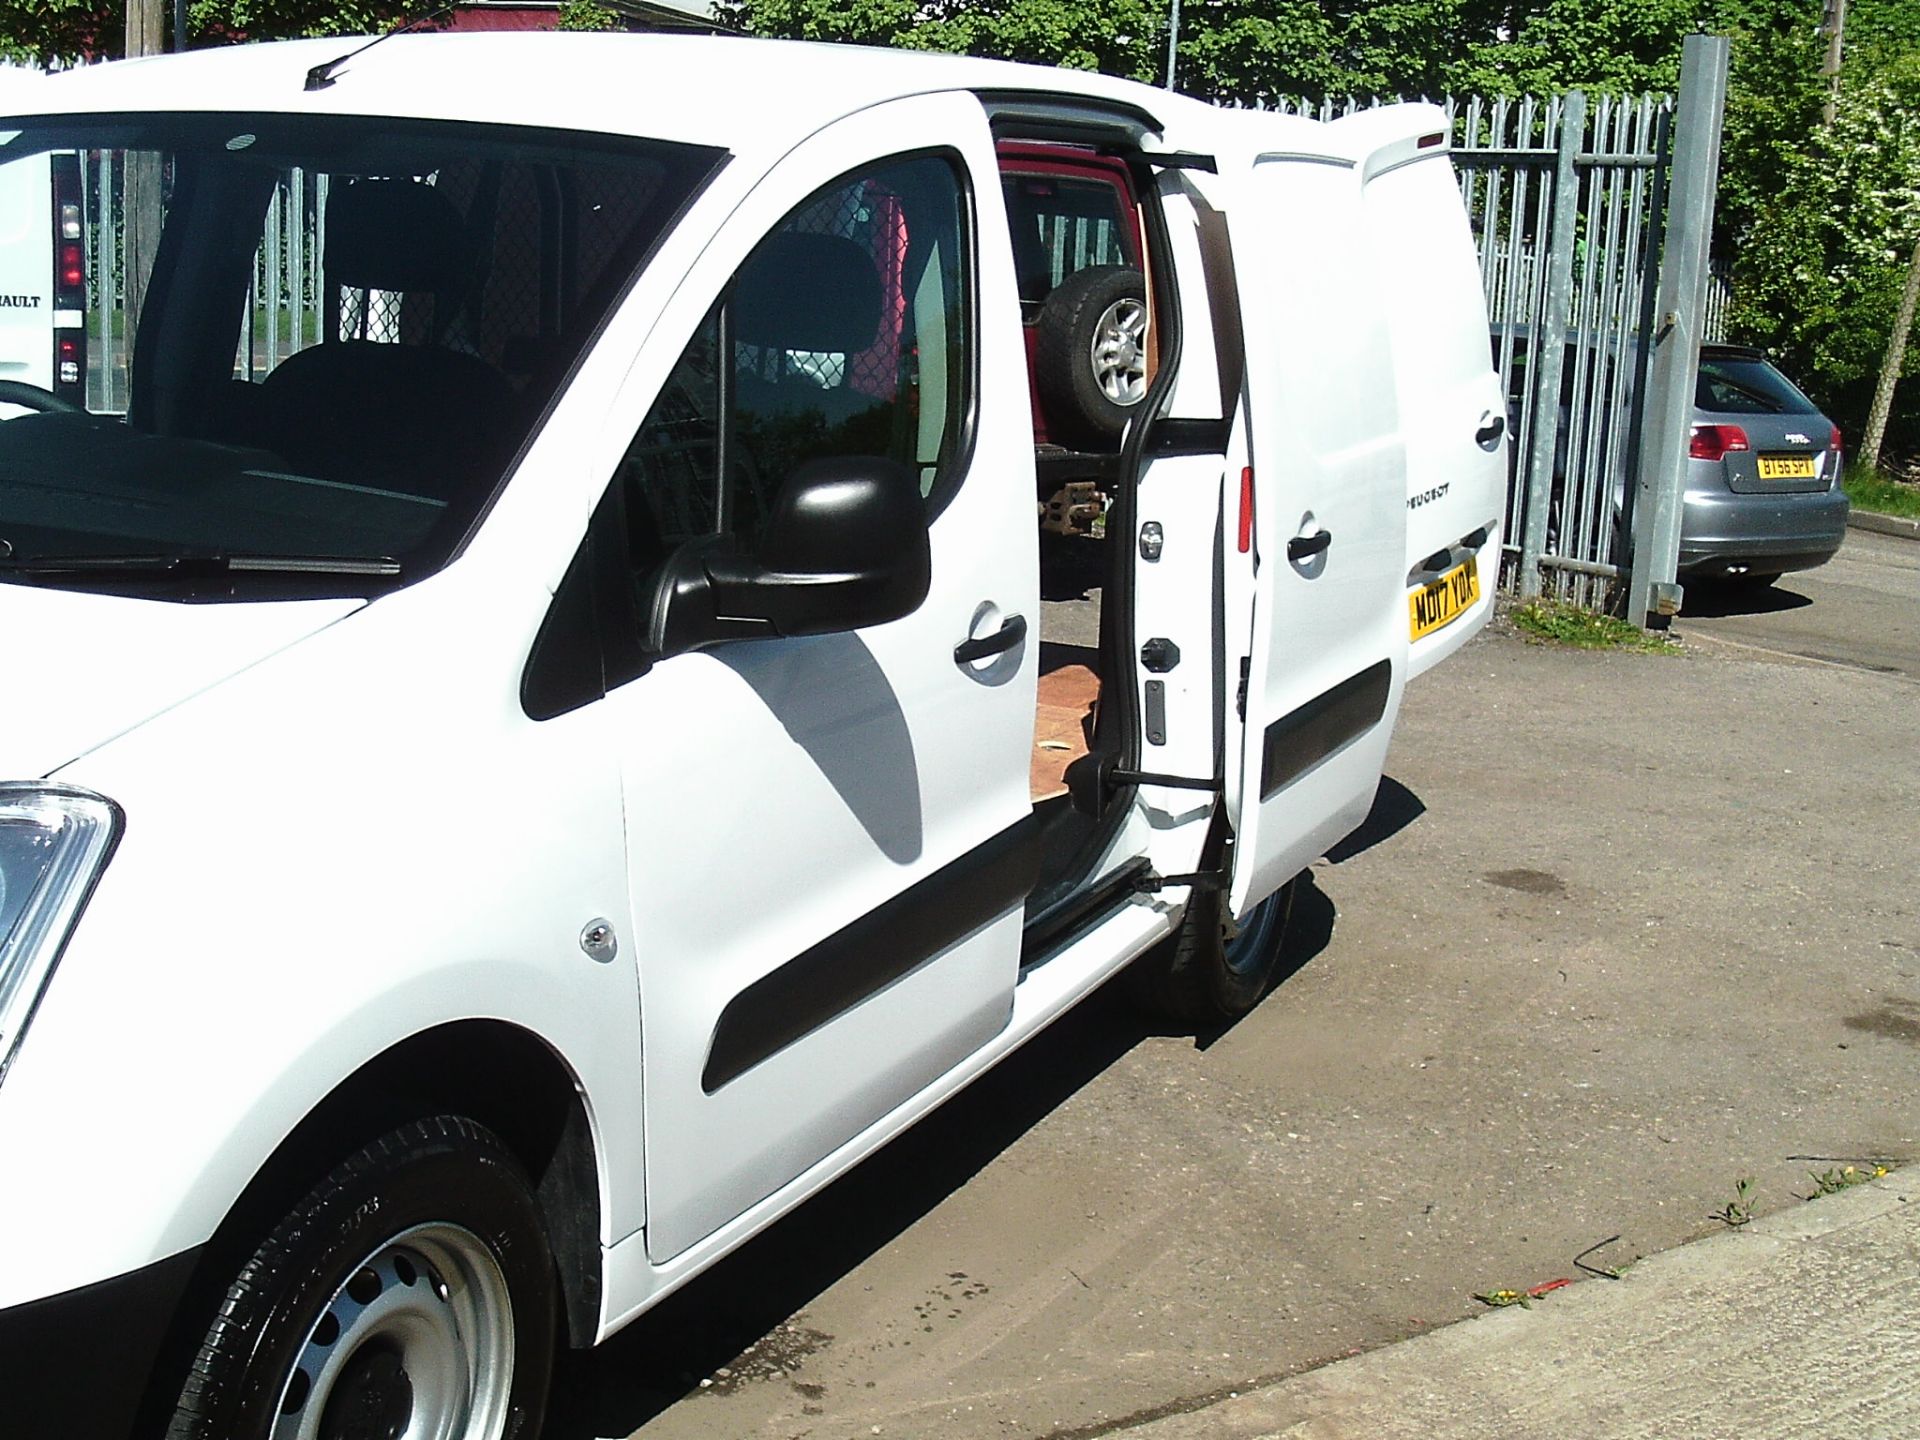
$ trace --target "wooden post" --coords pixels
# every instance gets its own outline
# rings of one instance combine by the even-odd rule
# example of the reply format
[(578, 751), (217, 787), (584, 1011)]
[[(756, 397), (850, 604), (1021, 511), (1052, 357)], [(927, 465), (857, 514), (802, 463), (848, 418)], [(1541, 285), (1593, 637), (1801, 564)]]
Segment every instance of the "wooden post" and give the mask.
[(1869, 467), (1877, 467), (1897, 383), (1903, 370), (1908, 339), (1917, 304), (1920, 300), (1920, 241), (1915, 247), (1902, 297), (1881, 369), (1859, 458)]

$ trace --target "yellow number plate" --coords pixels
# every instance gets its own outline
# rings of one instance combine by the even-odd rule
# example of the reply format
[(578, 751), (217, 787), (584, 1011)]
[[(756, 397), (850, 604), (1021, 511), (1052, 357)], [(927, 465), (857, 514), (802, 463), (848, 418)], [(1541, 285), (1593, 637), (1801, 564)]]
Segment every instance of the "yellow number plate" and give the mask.
[(1447, 625), (1481, 598), (1476, 558), (1470, 557), (1463, 564), (1444, 573), (1409, 596), (1411, 639), (1415, 641)]
[(1815, 466), (1813, 457), (1805, 455), (1759, 455), (1757, 459), (1759, 479), (1770, 480), (1805, 479), (1815, 477)]

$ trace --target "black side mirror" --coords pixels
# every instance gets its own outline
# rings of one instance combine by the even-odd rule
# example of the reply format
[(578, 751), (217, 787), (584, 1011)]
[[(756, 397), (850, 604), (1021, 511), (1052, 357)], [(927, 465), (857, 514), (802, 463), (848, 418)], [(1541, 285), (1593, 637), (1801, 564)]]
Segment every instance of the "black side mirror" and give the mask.
[(812, 460), (783, 482), (761, 542), (752, 554), (742, 553), (730, 536), (686, 546), (666, 563), (646, 606), (647, 649), (657, 656), (688, 651), (727, 640), (760, 636), (795, 636), (845, 632), (901, 618), (916, 610), (929, 592), (931, 563), (925, 504), (912, 470), (884, 458), (855, 456)]

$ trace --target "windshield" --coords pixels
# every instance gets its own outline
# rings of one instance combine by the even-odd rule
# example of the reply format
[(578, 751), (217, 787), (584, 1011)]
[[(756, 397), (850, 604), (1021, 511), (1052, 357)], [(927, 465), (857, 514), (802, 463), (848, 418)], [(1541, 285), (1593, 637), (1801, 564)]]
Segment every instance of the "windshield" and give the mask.
[(404, 583), (443, 564), (468, 534), (559, 386), (660, 235), (722, 154), (679, 144), (494, 126), (335, 116), (157, 114), (0, 123), (0, 580), (110, 587), (199, 583), (195, 598), (245, 598)]

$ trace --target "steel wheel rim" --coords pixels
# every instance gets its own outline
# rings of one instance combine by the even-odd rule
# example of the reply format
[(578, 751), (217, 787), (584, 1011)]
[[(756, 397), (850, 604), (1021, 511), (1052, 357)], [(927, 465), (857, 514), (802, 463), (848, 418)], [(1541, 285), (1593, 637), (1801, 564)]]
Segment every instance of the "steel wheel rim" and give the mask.
[(282, 1389), (271, 1440), (499, 1440), (504, 1431), (512, 1388), (513, 1328), (511, 1298), (503, 1272), (488, 1247), (470, 1231), (447, 1222), (417, 1226), (390, 1239), (356, 1265), (312, 1323)]
[(1145, 395), (1145, 337), (1147, 314), (1144, 301), (1126, 296), (1106, 308), (1096, 326), (1090, 348), (1090, 358), (1094, 376), (1106, 398), (1117, 405), (1130, 406), (1139, 403)]
[(1235, 927), (1230, 919), (1225, 922), (1224, 957), (1227, 968), (1233, 973), (1243, 977), (1256, 972), (1261, 966), (1278, 938), (1277, 931), (1285, 916), (1282, 891), (1270, 896), (1258, 904), (1243, 925)]

